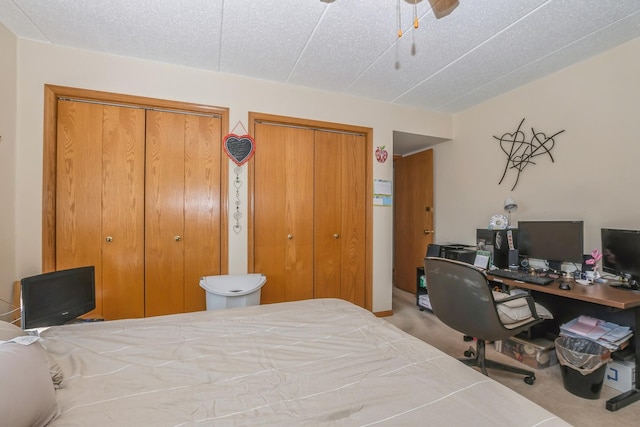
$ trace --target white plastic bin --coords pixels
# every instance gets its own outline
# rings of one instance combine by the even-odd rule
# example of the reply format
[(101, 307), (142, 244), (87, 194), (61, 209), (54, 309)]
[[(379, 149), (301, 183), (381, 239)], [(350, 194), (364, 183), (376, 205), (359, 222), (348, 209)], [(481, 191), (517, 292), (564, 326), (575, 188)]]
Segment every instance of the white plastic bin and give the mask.
[(258, 273), (252, 274), (207, 276), (201, 278), (200, 285), (206, 292), (206, 310), (215, 310), (229, 308), (242, 307), (260, 304), (261, 287), (266, 283), (266, 277)]

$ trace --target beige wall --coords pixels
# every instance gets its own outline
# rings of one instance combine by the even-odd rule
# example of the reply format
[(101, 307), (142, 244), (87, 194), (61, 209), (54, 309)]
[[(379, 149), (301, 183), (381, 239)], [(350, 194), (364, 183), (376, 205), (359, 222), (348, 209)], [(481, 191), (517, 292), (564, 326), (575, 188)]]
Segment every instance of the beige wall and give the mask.
[[(640, 156), (638, 108), (640, 97), (640, 39), (504, 95), (453, 117), (339, 95), (222, 74), (59, 47), (23, 40), (14, 41), (0, 25), (0, 51), (11, 65), (17, 45), (17, 64), (1, 73), (18, 71), (17, 88), (0, 86), (10, 97), (1, 99), (0, 187), (4, 208), (0, 212), (0, 231), (3, 241), (0, 251), (0, 295), (6, 293), (13, 280), (39, 272), (41, 267), (42, 122), (43, 87), (45, 83), (230, 107), (230, 129), (240, 121), (247, 127), (247, 111), (254, 111), (366, 126), (374, 128), (374, 148), (379, 145), (392, 147), (392, 130), (456, 139), (435, 147), (435, 175), (436, 241), (475, 242), (475, 228), (485, 227), (491, 215), (501, 213), (504, 198), (511, 195), (520, 205), (513, 219), (583, 219), (586, 226), (585, 252), (600, 246), (599, 229), (604, 226), (640, 229), (640, 202), (635, 185), (640, 182), (640, 169), (636, 166)], [(526, 118), (524, 129), (529, 140), (531, 127), (548, 134), (564, 129), (552, 151), (555, 163), (542, 156), (524, 170), (516, 188), (511, 191), (515, 176), (510, 172), (502, 184), (497, 185), (507, 160), (493, 137), (514, 130), (522, 118)], [(373, 310), (380, 311), (391, 310), (392, 210), (378, 206), (374, 211), (374, 259)], [(246, 222), (242, 232), (237, 234), (230, 230), (230, 273), (246, 272)], [(374, 162), (373, 178), (392, 179), (392, 162), (381, 164)], [(242, 195), (241, 208), (246, 215), (246, 189)]]
[(17, 94), (16, 85), (16, 39), (6, 28), (0, 25), (0, 55), (2, 63), (0, 67), (0, 314), (5, 313), (9, 307), (4, 301), (10, 301), (11, 293), (11, 285), (17, 276), (16, 267), (16, 248), (18, 244), (14, 230), (16, 211), (16, 117)]
[[(18, 43), (18, 106), (17, 126), (19, 135), (17, 181), (19, 193), (17, 204), (16, 233), (21, 237), (15, 249), (17, 270), (10, 280), (41, 272), (41, 225), (43, 89), (45, 84), (50, 84), (206, 104), (230, 108), (230, 131), (240, 120), (246, 129), (248, 112), (253, 111), (370, 127), (374, 129), (374, 147), (381, 145), (392, 147), (392, 130), (449, 138), (452, 134), (452, 119), (450, 115), (434, 113), (336, 94), (293, 87), (251, 79), (73, 49), (63, 48), (20, 39)], [(373, 311), (391, 310), (391, 285), (392, 209), (384, 207), (374, 207)], [(240, 211), (244, 212), (242, 233), (229, 232), (230, 273), (245, 273), (247, 268), (246, 203), (246, 169), (241, 178), (244, 182)], [(374, 161), (373, 178), (392, 179), (392, 161), (381, 164)], [(2, 289), (10, 284), (5, 280), (0, 285)]]
[[(513, 220), (585, 220), (585, 253), (600, 247), (600, 227), (640, 229), (640, 84), (640, 38), (492, 100), (454, 117), (455, 140), (435, 148), (435, 176), (436, 240), (475, 243), (475, 228), (484, 228), (493, 214), (502, 213), (503, 201), (508, 196), (513, 197), (520, 207), (512, 216)], [(513, 131), (524, 117), (523, 131), (530, 142), (532, 126), (536, 131), (551, 134), (564, 129), (564, 133), (558, 136), (552, 151), (554, 162), (545, 156), (534, 158), (536, 164), (525, 167), (515, 189), (510, 191), (516, 174), (509, 172), (503, 183), (498, 184), (507, 160), (493, 136)]]

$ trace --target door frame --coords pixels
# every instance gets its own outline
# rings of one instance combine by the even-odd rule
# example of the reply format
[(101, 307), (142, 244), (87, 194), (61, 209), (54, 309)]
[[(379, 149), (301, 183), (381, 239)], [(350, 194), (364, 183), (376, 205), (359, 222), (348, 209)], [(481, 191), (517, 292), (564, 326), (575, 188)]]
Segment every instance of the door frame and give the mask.
[[(59, 98), (69, 98), (91, 102), (148, 108), (166, 109), (171, 111), (221, 116), (222, 136), (228, 134), (229, 112), (228, 108), (182, 102), (114, 93), (45, 84), (44, 89), (43, 173), (42, 226), (42, 272), (55, 271), (56, 265), (56, 167), (57, 143), (57, 102)], [(228, 164), (227, 157), (221, 144), (221, 160), (220, 183), (221, 187), (220, 210), (221, 231), (220, 242), (220, 260), (221, 274), (226, 274), (228, 269)]]
[[(329, 122), (254, 112), (249, 112), (248, 123), (250, 135), (254, 137), (256, 122), (269, 123), (282, 126), (301, 127), (320, 130), (361, 134), (365, 136), (366, 150), (366, 157), (365, 161), (366, 169), (366, 194), (369, 200), (365, 209), (365, 234), (365, 309), (372, 311), (372, 286), (373, 244), (373, 148), (373, 129), (365, 127)], [(247, 220), (248, 226), (248, 272), (255, 272), (255, 250), (254, 241), (255, 231), (253, 219), (254, 215), (254, 180), (255, 176), (253, 158), (248, 163), (248, 216)], [(255, 143), (259, 147), (259, 140)]]

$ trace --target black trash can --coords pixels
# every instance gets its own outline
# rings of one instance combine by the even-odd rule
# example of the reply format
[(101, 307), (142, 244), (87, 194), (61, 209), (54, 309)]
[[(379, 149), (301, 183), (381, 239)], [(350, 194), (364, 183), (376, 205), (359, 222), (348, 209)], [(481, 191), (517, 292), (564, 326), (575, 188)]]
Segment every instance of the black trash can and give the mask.
[(580, 338), (561, 336), (556, 339), (555, 344), (557, 356), (560, 365), (564, 386), (566, 390), (577, 396), (588, 399), (599, 399), (602, 388), (608, 360), (610, 359), (610, 351), (606, 348), (592, 341)]

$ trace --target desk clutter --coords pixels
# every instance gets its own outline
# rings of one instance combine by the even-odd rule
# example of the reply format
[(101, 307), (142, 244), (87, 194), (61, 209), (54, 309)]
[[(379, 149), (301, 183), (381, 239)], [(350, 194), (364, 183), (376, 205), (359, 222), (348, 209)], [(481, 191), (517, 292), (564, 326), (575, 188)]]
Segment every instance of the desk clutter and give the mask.
[(566, 323), (560, 326), (560, 335), (565, 336), (585, 339), (595, 342), (611, 351), (611, 352), (626, 348), (633, 333), (632, 329), (627, 326), (622, 326), (592, 317), (583, 315), (577, 317)]
[[(589, 254), (584, 254), (584, 221), (578, 220), (568, 221), (518, 221), (516, 228), (500, 228), (476, 229), (475, 246), (459, 243), (428, 244), (426, 257), (437, 256), (474, 264), (486, 270), (496, 269), (528, 272), (536, 276), (555, 279), (563, 275), (591, 283), (607, 283), (607, 279), (600, 279), (601, 273), (615, 279), (614, 287), (640, 291), (640, 230), (628, 230), (605, 228), (600, 229), (601, 249), (595, 249)], [(483, 266), (477, 264), (478, 254), (483, 261)]]
[[(581, 315), (560, 326), (560, 334), (556, 341), (556, 351), (560, 364), (565, 388), (573, 394), (590, 399), (598, 399), (602, 385), (606, 385), (624, 393), (634, 388), (636, 383), (635, 362), (628, 346), (633, 333), (630, 327), (619, 325), (589, 316)], [(615, 357), (626, 353), (627, 356)]]
[[(632, 230), (600, 228), (600, 247), (585, 254), (585, 225), (583, 220), (555, 221), (518, 221), (517, 225), (498, 217), (487, 229), (476, 229), (475, 245), (452, 243), (428, 245), (426, 256), (446, 258), (470, 264), (486, 272), (489, 286), (496, 286), (500, 291), (512, 293), (514, 289), (522, 289), (540, 299), (562, 321), (576, 317), (562, 325), (554, 321), (532, 327), (526, 337), (508, 338), (495, 342), (496, 350), (536, 369), (559, 365), (565, 387), (572, 394), (589, 399), (598, 399), (603, 384), (619, 390), (621, 394), (607, 400), (605, 406), (608, 411), (616, 411), (640, 400), (640, 340), (630, 327), (608, 322), (613, 319), (631, 325), (640, 325), (640, 229)], [(428, 285), (424, 279), (424, 269), (418, 267), (416, 300), (420, 310), (431, 309)], [(554, 342), (534, 343), (526, 338), (556, 335)], [(583, 360), (595, 361), (597, 366), (585, 366)], [(611, 310), (625, 312), (618, 316), (610, 315)], [(588, 313), (608, 320), (597, 319), (582, 315)], [(628, 354), (625, 358), (620, 358), (622, 353)]]
[[(534, 369), (559, 366), (565, 389), (572, 394), (587, 399), (599, 399), (602, 386), (607, 385), (622, 393), (605, 401), (606, 410), (614, 412), (640, 400), (640, 373), (637, 369), (640, 363), (640, 341), (629, 326), (640, 322), (640, 291), (611, 286), (613, 281), (619, 280), (632, 286), (640, 282), (640, 233), (628, 233), (618, 230), (602, 229), (603, 247), (613, 247), (606, 243), (609, 236), (627, 234), (628, 248), (638, 246), (637, 268), (613, 268), (614, 259), (621, 261), (624, 257), (613, 257), (611, 250), (604, 252), (602, 270), (607, 276), (598, 278), (598, 271), (588, 270), (599, 261), (586, 255), (581, 256), (582, 262), (572, 262), (576, 271), (562, 269), (560, 263), (550, 262), (540, 268), (532, 264), (522, 265), (513, 268), (511, 243), (507, 232), (516, 230), (491, 230), (491, 236), (475, 248), (458, 244), (428, 245), (427, 257), (448, 258), (473, 265), (487, 273), (488, 285), (498, 291), (512, 293), (519, 290), (533, 294), (563, 321), (576, 317), (562, 325), (557, 322), (535, 325), (525, 334), (494, 341), (496, 350)], [(421, 310), (430, 309), (429, 284), (424, 275), (424, 267), (417, 267), (416, 303)], [(545, 285), (510, 276), (508, 272), (519, 273), (525, 272), (552, 280)], [(520, 231), (511, 235), (514, 246), (527, 238)], [(568, 222), (567, 226), (579, 235), (581, 223)], [(496, 251), (501, 234), (505, 232), (507, 245)], [(582, 313), (602, 313), (603, 319), (592, 318)], [(576, 257), (583, 247), (581, 239), (574, 249)], [(610, 316), (611, 309), (626, 312), (621, 316)], [(494, 274), (497, 268), (506, 272), (503, 278)], [(622, 325), (610, 322), (613, 318), (623, 320)], [(546, 259), (564, 259), (563, 254)], [(548, 342), (533, 341), (541, 337)], [(483, 268), (488, 263), (490, 268)]]

